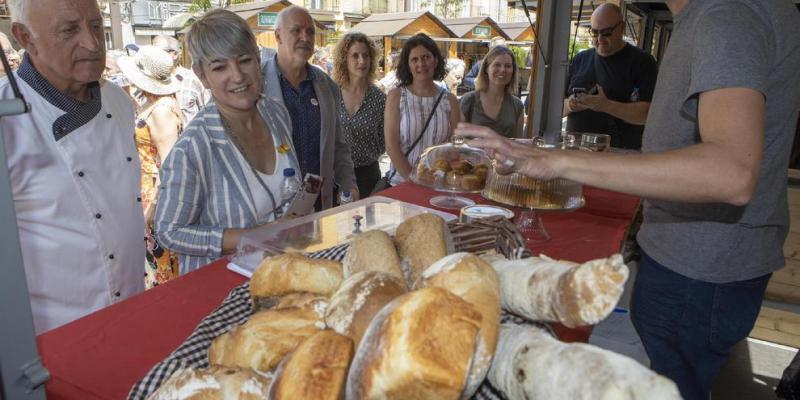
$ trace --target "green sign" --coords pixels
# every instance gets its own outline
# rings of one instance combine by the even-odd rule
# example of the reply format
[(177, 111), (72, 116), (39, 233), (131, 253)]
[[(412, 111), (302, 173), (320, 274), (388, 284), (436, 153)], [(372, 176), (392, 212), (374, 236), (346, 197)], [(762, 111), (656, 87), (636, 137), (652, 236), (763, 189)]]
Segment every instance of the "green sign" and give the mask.
[(265, 27), (272, 27), (275, 25), (277, 17), (277, 13), (273, 12), (259, 12), (258, 15), (258, 26)]
[(472, 29), (473, 36), (477, 36), (482, 37), (486, 37), (490, 36), (491, 32), (491, 28), (487, 26), (480, 25), (476, 26)]

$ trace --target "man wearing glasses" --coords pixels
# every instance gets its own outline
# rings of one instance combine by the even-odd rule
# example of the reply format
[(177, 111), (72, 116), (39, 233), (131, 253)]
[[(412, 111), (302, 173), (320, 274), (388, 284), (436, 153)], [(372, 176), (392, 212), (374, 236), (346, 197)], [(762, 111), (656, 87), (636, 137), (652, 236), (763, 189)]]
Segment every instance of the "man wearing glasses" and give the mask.
[(620, 8), (612, 3), (604, 3), (595, 10), (591, 17), (591, 33), (594, 48), (578, 53), (569, 66), (563, 113), (567, 116), (567, 131), (602, 133), (611, 135), (611, 145), (618, 148), (637, 149), (641, 148), (643, 130), (657, 78), (657, 68), (654, 58), (638, 48), (623, 41), (624, 22)]

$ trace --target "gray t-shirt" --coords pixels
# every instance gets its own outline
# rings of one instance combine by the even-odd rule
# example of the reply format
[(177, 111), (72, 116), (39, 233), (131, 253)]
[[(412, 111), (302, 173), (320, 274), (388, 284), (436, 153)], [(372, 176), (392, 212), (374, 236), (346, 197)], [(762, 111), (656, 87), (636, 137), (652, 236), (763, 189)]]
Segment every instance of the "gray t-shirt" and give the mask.
[(652, 258), (676, 272), (693, 279), (721, 283), (752, 279), (776, 270), (784, 265), (782, 246), (788, 231), (789, 218), (787, 202), (787, 166), (800, 104), (800, 12), (787, 0), (707, 0), (691, 2), (675, 16), (673, 34), (662, 62), (644, 136), (643, 152), (658, 152), (681, 148), (701, 142), (697, 120), (699, 93), (716, 89), (736, 87), (753, 88), (765, 96), (766, 106), (763, 154), (758, 181), (751, 201), (744, 208), (721, 204), (692, 204), (663, 201), (645, 201), (644, 222), (638, 236), (639, 244)]
[(520, 116), (524, 113), (523, 105), (520, 99), (510, 94), (505, 93), (502, 101), (501, 107), (496, 118), (491, 118), (485, 114), (480, 97), (480, 92), (476, 91), (472, 91), (463, 95), (460, 100), (460, 108), (462, 113), (465, 117), (467, 122), (491, 128), (500, 135), (511, 138), (518, 137), (521, 133), (521, 126), (517, 127)]

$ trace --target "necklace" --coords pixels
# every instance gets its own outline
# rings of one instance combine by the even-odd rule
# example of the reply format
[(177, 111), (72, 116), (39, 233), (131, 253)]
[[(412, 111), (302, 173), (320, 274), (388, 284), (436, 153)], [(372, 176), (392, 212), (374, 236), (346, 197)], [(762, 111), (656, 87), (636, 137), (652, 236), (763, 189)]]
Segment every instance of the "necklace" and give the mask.
[[(220, 119), (222, 122), (224, 132), (229, 140), (244, 158), (260, 185), (265, 191), (269, 197), (274, 208), (269, 213), (273, 214), (275, 220), (280, 218), (281, 214), (279, 213), (287, 202), (282, 202), (281, 204), (277, 204), (273, 193), (262, 179), (259, 173), (246, 158), (244, 151), (237, 137), (231, 134), (232, 130), (224, 117), (220, 114)], [(277, 165), (277, 159), (276, 161), (276, 167)]]

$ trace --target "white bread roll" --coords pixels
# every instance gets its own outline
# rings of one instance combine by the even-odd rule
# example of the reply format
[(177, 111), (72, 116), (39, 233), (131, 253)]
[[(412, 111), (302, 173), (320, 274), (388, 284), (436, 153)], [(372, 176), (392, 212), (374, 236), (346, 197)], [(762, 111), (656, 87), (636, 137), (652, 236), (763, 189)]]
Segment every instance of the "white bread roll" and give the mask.
[(400, 266), (400, 260), (393, 240), (386, 232), (379, 230), (371, 230), (358, 235), (351, 241), (346, 255), (342, 263), (345, 280), (358, 272), (367, 271), (378, 271), (393, 275), (402, 280), (406, 279)]
[(249, 369), (213, 367), (206, 369), (197, 369), (193, 368), (181, 369), (172, 374), (157, 390), (149, 396), (147, 400), (258, 400), (266, 398), (270, 384), (271, 378), (259, 375)]
[(356, 349), (359, 345), (362, 337), (373, 318), (385, 305), (406, 292), (406, 284), (402, 277), (398, 277), (381, 272), (373, 271), (363, 271), (355, 274), (346, 279), (340, 288), (331, 298), (325, 316), (325, 324), (340, 334), (350, 337), (353, 341)]
[[(329, 297), (341, 284), (343, 277), (341, 264), (335, 261), (320, 259), (311, 259), (299, 254), (291, 253), (287, 253), (276, 256), (265, 258), (256, 270), (250, 280), (250, 293), (256, 303), (261, 303), (262, 307), (269, 308), (277, 302), (277, 297), (293, 293), (312, 293)], [(272, 300), (266, 304), (259, 301), (264, 298)]]
[(476, 354), (471, 365), (466, 388), (461, 399), (468, 399), (474, 394), (483, 382), (490, 367), (496, 346), (499, 329), (501, 314), (500, 283), (497, 274), (491, 265), (476, 256), (469, 253), (456, 253), (445, 257), (430, 266), (423, 274), (416, 288), (431, 287), (438, 287), (446, 289), (473, 305), (482, 314), (482, 320)]
[(502, 307), (508, 311), (529, 319), (539, 321), (557, 321), (568, 327), (575, 327), (596, 324), (611, 313), (623, 292), (625, 282), (628, 277), (628, 271), (619, 253), (608, 258), (593, 260), (582, 264), (543, 257), (534, 257), (518, 260), (506, 260), (496, 261), (491, 264), (497, 271), (501, 281)]
[(419, 399), (459, 399), (464, 391), (469, 370), (477, 344), (481, 315), (472, 305), (446, 290), (439, 288), (425, 288), (400, 296), (382, 309), (371, 323), (357, 351), (348, 375), (346, 395), (347, 400), (375, 399), (396, 400)]
[(448, 254), (447, 233), (447, 228), (443, 219), (437, 215), (425, 213), (410, 218), (399, 225), (395, 234), (395, 241), (405, 278), (411, 288), (425, 269)]
[(269, 400), (293, 400), (297, 399), (336, 400), (343, 398), (348, 369), (354, 353), (354, 349), (352, 340), (331, 330), (324, 330), (314, 334), (307, 339), (294, 351), (281, 362), (269, 391)]
[(236, 327), (215, 339), (209, 349), (209, 364), (231, 367), (251, 368), (259, 373), (266, 374), (279, 364), (285, 355), (292, 351), (309, 336), (324, 328), (316, 311), (305, 309), (284, 309), (278, 310), (261, 311), (254, 314), (242, 325)]
[(676, 400), (682, 399), (676, 386), (672, 381), (653, 372), (632, 359), (588, 344), (559, 342), (539, 328), (502, 324), (499, 343), (488, 378), (494, 387), (502, 391), (508, 399), (553, 400)]

